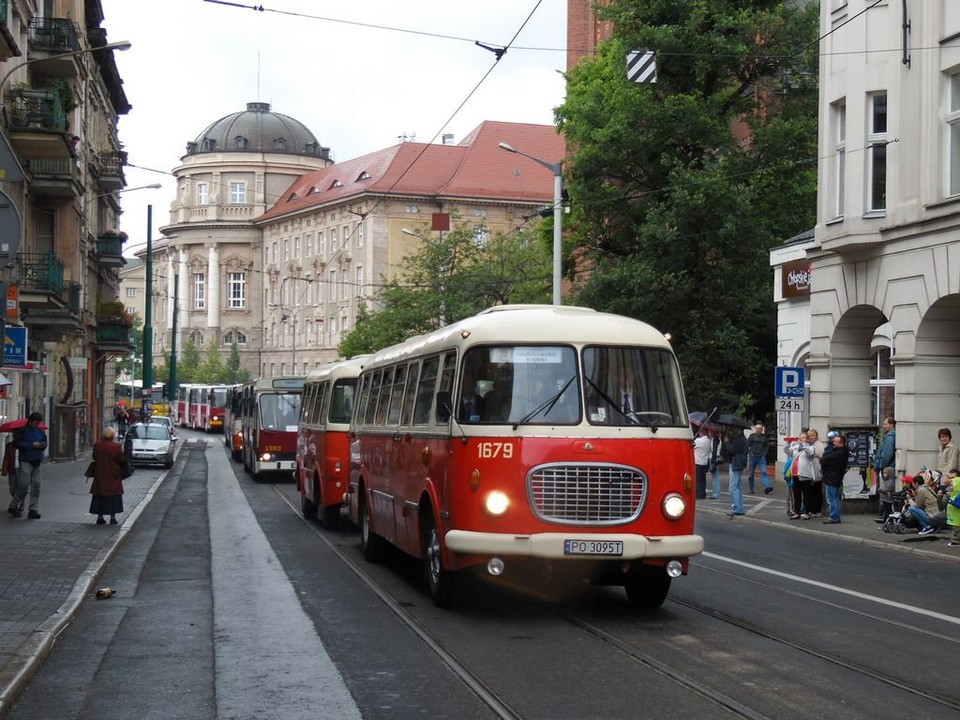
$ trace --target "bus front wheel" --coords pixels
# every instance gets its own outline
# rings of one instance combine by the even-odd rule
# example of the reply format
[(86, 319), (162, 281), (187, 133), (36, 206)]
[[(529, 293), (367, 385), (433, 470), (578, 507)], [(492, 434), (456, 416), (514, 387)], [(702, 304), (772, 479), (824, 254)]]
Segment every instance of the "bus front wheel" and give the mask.
[(635, 610), (654, 610), (660, 607), (666, 599), (672, 580), (663, 567), (645, 567), (639, 569), (635, 569), (626, 577), (624, 585), (629, 603)]
[(454, 577), (453, 573), (443, 567), (442, 553), (439, 532), (431, 509), (427, 508), (424, 518), (422, 530), (423, 544), (422, 552), (424, 573), (426, 583), (431, 596), (436, 606), (442, 608), (447, 608), (451, 606), (453, 601)]

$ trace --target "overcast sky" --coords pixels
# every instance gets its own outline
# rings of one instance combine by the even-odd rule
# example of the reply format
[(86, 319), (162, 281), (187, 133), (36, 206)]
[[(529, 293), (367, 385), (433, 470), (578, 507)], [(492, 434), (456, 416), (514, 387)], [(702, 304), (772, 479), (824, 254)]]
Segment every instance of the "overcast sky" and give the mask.
[[(484, 120), (553, 124), (553, 109), (563, 101), (567, 0), (279, 0), (236, 1), (238, 7), (199, 0), (102, 0), (108, 42), (131, 41), (132, 49), (114, 54), (132, 111), (119, 119), (119, 134), (133, 167), (125, 169), (128, 188), (163, 182), (163, 189), (128, 191), (123, 197), (121, 227), (130, 234), (129, 251), (146, 241), (147, 205), (153, 206), (153, 239), (160, 238), (159, 228), (169, 223), (169, 208), (176, 191), (170, 171), (179, 164), (187, 143), (218, 118), (244, 110), (248, 102), (268, 102), (276, 112), (298, 119), (341, 161), (394, 145), (404, 133), (420, 142), (438, 141), (441, 133), (453, 133), (457, 142)], [(512, 46), (497, 64), (495, 53), (475, 45), (475, 40), (493, 47)], [(263, 6), (264, 13), (249, 8)]]

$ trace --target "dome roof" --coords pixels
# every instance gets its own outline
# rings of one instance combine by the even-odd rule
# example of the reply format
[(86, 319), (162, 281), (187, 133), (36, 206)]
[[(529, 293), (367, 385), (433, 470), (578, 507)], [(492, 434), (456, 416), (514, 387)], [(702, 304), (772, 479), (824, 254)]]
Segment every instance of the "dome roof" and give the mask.
[(263, 152), (298, 155), (330, 159), (330, 148), (323, 147), (309, 129), (300, 122), (288, 116), (272, 112), (269, 103), (249, 102), (245, 111), (234, 113), (217, 120), (202, 131), (195, 141), (187, 143), (186, 155), (195, 155), (203, 153), (244, 152)]

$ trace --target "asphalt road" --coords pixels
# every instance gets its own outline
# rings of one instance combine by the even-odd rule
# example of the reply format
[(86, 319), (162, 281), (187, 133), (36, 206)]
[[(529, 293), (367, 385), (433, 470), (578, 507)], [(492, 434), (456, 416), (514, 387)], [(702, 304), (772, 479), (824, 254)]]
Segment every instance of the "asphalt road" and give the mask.
[(422, 588), (419, 565), (399, 556), (379, 566), (363, 562), (354, 530), (328, 531), (299, 518), (295, 485), (252, 482), (212, 437), (207, 448), (186, 445), (174, 470), (102, 574), (100, 583), (119, 589), (114, 599), (86, 601), (12, 711), (12, 718), (381, 718), (701, 718), (705, 717), (798, 718), (957, 717), (960, 698), (950, 662), (960, 646), (960, 617), (956, 609), (956, 563), (944, 558), (843, 541), (825, 532), (798, 533), (779, 525), (702, 512), (697, 522), (709, 549), (674, 586), (662, 610), (645, 616), (631, 613), (620, 588), (563, 587), (507, 577), (500, 583), (466, 579), (456, 611), (436, 610)]

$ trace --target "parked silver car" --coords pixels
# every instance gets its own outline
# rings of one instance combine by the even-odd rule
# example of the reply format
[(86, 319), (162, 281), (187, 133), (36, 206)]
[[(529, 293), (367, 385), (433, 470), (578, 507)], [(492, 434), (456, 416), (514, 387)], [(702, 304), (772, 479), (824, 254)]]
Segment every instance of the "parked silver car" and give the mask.
[(162, 424), (152, 422), (148, 424), (137, 423), (130, 426), (125, 437), (125, 450), (133, 464), (160, 464), (167, 468), (172, 467), (174, 459), (174, 449), (175, 445), (169, 430)]
[(149, 424), (155, 424), (165, 426), (170, 432), (173, 442), (177, 442), (177, 433), (176, 428), (169, 417), (165, 416), (152, 416), (149, 420)]

